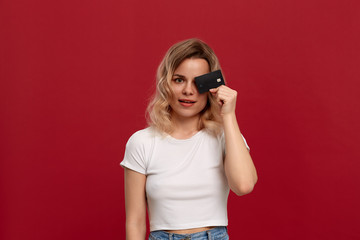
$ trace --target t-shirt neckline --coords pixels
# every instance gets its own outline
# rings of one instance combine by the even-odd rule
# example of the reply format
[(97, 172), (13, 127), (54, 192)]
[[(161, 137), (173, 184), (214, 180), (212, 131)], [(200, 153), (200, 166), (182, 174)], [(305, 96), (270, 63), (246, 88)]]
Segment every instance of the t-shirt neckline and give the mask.
[(190, 137), (185, 139), (178, 139), (173, 137), (169, 134), (167, 134), (166, 139), (171, 142), (175, 142), (179, 143), (191, 141), (197, 139), (204, 131), (204, 129), (199, 130), (197, 133), (196, 133)]

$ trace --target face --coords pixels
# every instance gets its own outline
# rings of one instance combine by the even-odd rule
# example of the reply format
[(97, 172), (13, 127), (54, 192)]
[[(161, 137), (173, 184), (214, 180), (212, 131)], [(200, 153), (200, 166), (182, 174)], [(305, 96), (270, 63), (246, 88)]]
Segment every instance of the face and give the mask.
[(198, 58), (190, 58), (184, 60), (178, 67), (175, 71), (172, 78), (170, 86), (173, 92), (173, 96), (170, 102), (170, 105), (173, 111), (172, 114), (172, 118), (184, 119), (185, 118), (197, 118), (200, 116), (200, 112), (204, 109), (207, 103), (207, 93), (199, 94), (195, 82), (194, 78), (201, 75), (208, 73), (210, 71), (208, 63), (206, 60)]

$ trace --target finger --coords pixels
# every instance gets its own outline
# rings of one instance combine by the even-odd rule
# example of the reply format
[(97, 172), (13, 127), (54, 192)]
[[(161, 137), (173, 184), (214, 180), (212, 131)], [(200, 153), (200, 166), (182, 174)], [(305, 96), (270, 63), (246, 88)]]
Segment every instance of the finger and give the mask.
[(219, 87), (218, 86), (219, 91), (227, 92), (231, 92), (234, 91), (234, 90), (224, 85), (223, 85)]
[(212, 93), (214, 98), (217, 103), (219, 103), (219, 105), (222, 105), (223, 103), (222, 99), (219, 97), (218, 93)]
[(209, 89), (209, 90), (211, 93), (215, 93), (218, 92), (219, 88), (211, 88), (213, 89)]
[(237, 93), (236, 91), (229, 89), (221, 89), (218, 91), (218, 95), (223, 96), (227, 96), (232, 97), (230, 96), (236, 97)]
[(231, 97), (235, 95), (231, 92), (228, 92), (224, 91), (226, 92), (222, 91), (220, 91), (216, 94), (221, 98), (231, 98)]

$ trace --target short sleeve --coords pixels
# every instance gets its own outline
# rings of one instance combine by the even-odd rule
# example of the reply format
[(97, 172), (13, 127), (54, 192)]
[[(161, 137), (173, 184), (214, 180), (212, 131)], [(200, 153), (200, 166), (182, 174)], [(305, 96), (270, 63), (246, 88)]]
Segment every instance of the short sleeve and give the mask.
[(242, 134), (242, 137), (246, 146), (246, 147), (248, 150), (249, 151), (250, 151), (250, 147), (248, 145), (246, 140)]
[(145, 148), (146, 146), (139, 135), (139, 134), (136, 133), (130, 137), (126, 145), (126, 147), (123, 161), (119, 164), (122, 166), (143, 174), (146, 174), (146, 150)]
[[(223, 132), (220, 138), (221, 143), (224, 154), (225, 152), (225, 137), (224, 132)], [(244, 141), (245, 145), (248, 150), (249, 151), (250, 151), (250, 147), (249, 147), (245, 138), (241, 133), (241, 135)]]

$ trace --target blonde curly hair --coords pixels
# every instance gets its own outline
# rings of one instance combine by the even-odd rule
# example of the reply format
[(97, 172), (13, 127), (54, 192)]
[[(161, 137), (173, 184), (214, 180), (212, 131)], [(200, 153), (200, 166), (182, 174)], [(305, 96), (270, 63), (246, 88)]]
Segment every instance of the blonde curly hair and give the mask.
[[(205, 59), (209, 65), (210, 71), (213, 71), (221, 69), (218, 59), (212, 49), (207, 44), (200, 40), (195, 38), (190, 39), (179, 42), (170, 47), (160, 64), (157, 70), (156, 81), (156, 91), (148, 105), (146, 115), (148, 124), (163, 132), (170, 134), (173, 130), (173, 126), (171, 119), (172, 110), (169, 103), (172, 96), (172, 92), (170, 86), (171, 80), (175, 71), (182, 61), (189, 58), (198, 58)], [(208, 96), (207, 106), (201, 111), (198, 129), (205, 129), (214, 135), (220, 134), (222, 127), (222, 122), (220, 114), (220, 107), (211, 94), (207, 92)]]

